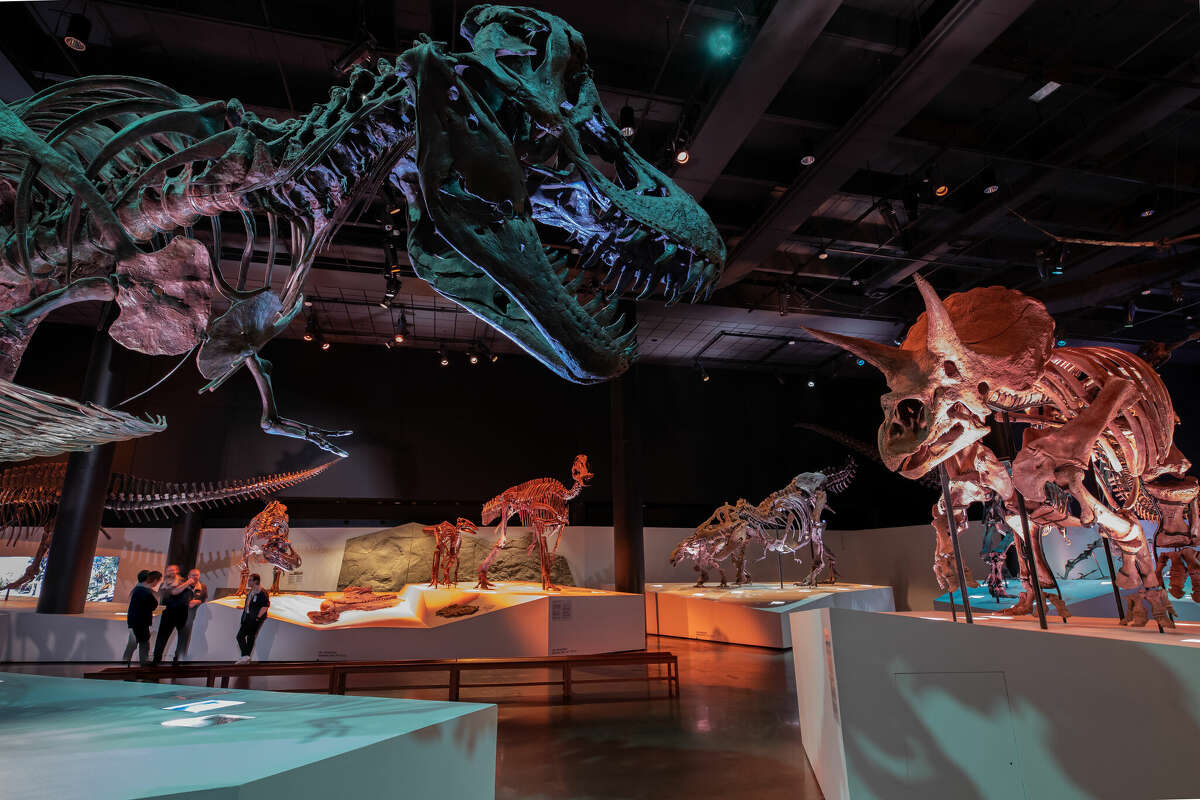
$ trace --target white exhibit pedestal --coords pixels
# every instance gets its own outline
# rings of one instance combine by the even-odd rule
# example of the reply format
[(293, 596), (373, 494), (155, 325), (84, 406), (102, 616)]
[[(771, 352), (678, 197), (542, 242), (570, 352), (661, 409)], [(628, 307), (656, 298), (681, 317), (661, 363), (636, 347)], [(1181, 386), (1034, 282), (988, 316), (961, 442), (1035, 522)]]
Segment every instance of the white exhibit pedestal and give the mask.
[[(382, 797), (440, 797), (491, 800), (495, 795), (497, 710), (494, 705), (268, 692), (49, 677), (0, 672), (0, 794), (7, 800), (62, 800), (66, 798), (199, 798), (221, 800), (255, 797), (306, 800)], [(177, 707), (206, 700), (208, 708), (189, 711)], [(221, 725), (210, 717), (227, 717)]]
[(791, 615), (799, 716), (804, 746), (825, 797), (831, 800), (966, 798), (1009, 800), (1016, 798), (1196, 798), (1200, 782), (1192, 765), (1200, 723), (1200, 625), (1179, 626), (1173, 633), (1159, 634), (1153, 627), (1129, 630), (1106, 620), (1076, 618), (1068, 625), (1052, 624), (1049, 632), (1038, 630), (1036, 622), (981, 617), (975, 625), (949, 623), (949, 615), (875, 614), (832, 608)]
[[(500, 584), (489, 591), (433, 589), (410, 585), (401, 594), (401, 602), (394, 607), (369, 611), (348, 611), (333, 625), (314, 625), (307, 620), (307, 610), (319, 609), (320, 597), (281, 594), (273, 597), (270, 616), (259, 634), (253, 656), (259, 661), (382, 660), (544, 656), (567, 654), (590, 654), (645, 649), (644, 603), (641, 595), (568, 587), (550, 594), (531, 584)], [(124, 604), (90, 604), (83, 615), (36, 615), (33, 601), (0, 602), (0, 661), (20, 662), (53, 661), (111, 662), (120, 660), (128, 638)], [(232, 661), (239, 656), (235, 640), (241, 613), (236, 597), (205, 604), (198, 610), (186, 661)], [(435, 614), (438, 607), (468, 603), (480, 608), (472, 615), (448, 618)], [(164, 661), (173, 657), (175, 646), (173, 637), (164, 653)]]
[(724, 588), (698, 587), (693, 584), (674, 583), (670, 584), (646, 584), (646, 631), (651, 634), (786, 649), (792, 646), (789, 615), (796, 611), (827, 607), (851, 608), (868, 611), (894, 611), (892, 588), (845, 583), (823, 584), (810, 588), (784, 584), (754, 583)]

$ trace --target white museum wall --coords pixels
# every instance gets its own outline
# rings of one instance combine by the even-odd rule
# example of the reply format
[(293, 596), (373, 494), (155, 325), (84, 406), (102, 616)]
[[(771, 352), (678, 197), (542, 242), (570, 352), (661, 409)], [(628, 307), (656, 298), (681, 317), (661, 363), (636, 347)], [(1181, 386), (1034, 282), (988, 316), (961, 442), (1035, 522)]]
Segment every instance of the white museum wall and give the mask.
[[(933, 600), (939, 593), (931, 572), (933, 537), (929, 524), (855, 531), (828, 530), (825, 540), (838, 558), (839, 576), (846, 581), (894, 587), (897, 610), (932, 610)], [(304, 562), (299, 575), (285, 576), (280, 586), (287, 590), (320, 591), (335, 590), (346, 540), (382, 529), (373, 526), (292, 528), (291, 537)], [(109, 540), (102, 537), (96, 554), (120, 556), (116, 596), (119, 600), (127, 596), (140, 569), (163, 569), (170, 531), (166, 528), (108, 528)], [(596, 588), (613, 586), (613, 528), (579, 526), (568, 528), (558, 552), (566, 558), (578, 585)], [(214, 589), (237, 586), (240, 577), (236, 566), (241, 557), (242, 529), (210, 528), (202, 533), (198, 564), (203, 580)], [(648, 527), (644, 531), (646, 576), (647, 583), (692, 582), (698, 576), (688, 561), (672, 568), (668, 558), (678, 542), (693, 531), (689, 529)], [(978, 555), (982, 526), (973, 522), (961, 538), (964, 563), (977, 579), (986, 576), (986, 568)], [(774, 557), (749, 564), (754, 581), (767, 582), (778, 580), (778, 566)], [(37, 538), (24, 538), (12, 544), (0, 540), (0, 556), (34, 555)], [(809, 572), (807, 552), (802, 565), (783, 558), (784, 581), (800, 580)], [(1055, 533), (1044, 540), (1050, 563), (1060, 571), (1063, 550)], [(1091, 531), (1071, 529), (1072, 553), (1096, 535)], [(256, 562), (253, 568), (269, 580), (269, 567)], [(524, 528), (509, 528), (516, 537), (526, 534)], [(484, 529), (479, 536), (492, 540), (492, 532)]]

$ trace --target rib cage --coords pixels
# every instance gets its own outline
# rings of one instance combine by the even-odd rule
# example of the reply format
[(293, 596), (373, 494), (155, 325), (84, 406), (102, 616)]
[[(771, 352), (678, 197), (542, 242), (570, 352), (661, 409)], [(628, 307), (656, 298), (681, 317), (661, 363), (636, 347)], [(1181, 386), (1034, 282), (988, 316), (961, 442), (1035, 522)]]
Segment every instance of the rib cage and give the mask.
[(546, 478), (530, 480), (512, 487), (485, 503), (483, 510), (483, 520), (485, 525), (503, 513), (502, 509), (506, 506), (515, 510), (523, 526), (532, 527), (535, 522), (548, 522), (565, 520), (567, 511), (567, 502), (577, 496), (581, 486), (569, 491), (558, 479)]
[[(203, 508), (212, 508), (254, 498), (260, 498), (284, 490), (317, 476), (334, 464), (335, 460), (308, 469), (213, 483), (182, 483), (153, 480), (117, 473), (111, 477), (105, 503), (105, 509), (134, 520), (167, 519), (178, 514)], [(59, 503), (67, 465), (65, 461), (14, 466), (0, 473), (0, 530), (8, 530), (10, 543), (24, 531), (45, 527), (53, 519)]]

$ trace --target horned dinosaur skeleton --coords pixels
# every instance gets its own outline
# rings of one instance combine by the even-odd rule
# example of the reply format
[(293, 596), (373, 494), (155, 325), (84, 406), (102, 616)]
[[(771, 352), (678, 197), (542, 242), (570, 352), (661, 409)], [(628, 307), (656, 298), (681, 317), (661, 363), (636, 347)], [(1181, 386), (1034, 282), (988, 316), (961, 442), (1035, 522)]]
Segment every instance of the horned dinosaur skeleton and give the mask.
[(720, 588), (729, 586), (721, 562), (730, 557), (735, 569), (735, 585), (750, 583), (750, 576), (745, 566), (745, 550), (750, 541), (756, 541), (764, 547), (761, 559), (771, 552), (792, 555), (800, 564), (802, 548), (809, 547), (813, 563), (803, 585), (813, 586), (825, 571), (830, 570), (831, 581), (836, 581), (835, 556), (824, 544), (825, 523), (821, 518), (825, 510), (828, 492), (842, 492), (853, 478), (857, 466), (851, 459), (843, 469), (798, 474), (786, 487), (773, 493), (755, 506), (741, 497), (733, 504), (724, 504), (673, 550), (669, 563), (674, 566), (685, 557), (693, 560), (700, 575), (696, 587), (703, 586), (708, 579), (707, 569), (717, 569), (721, 577)]
[[(812, 335), (853, 352), (885, 373), (890, 391), (882, 399), (884, 418), (877, 439), (884, 464), (908, 478), (918, 477), (943, 463), (948, 468), (956, 534), (965, 523), (967, 505), (997, 499), (1004, 504), (1005, 521), (1020, 537), (1025, 535), (1016, 500), (1018, 491), (1028, 505), (1031, 535), (1045, 526), (1097, 525), (1100, 534), (1115, 543), (1123, 559), (1116, 585), (1137, 590), (1127, 622), (1144, 626), (1149, 614), (1163, 626), (1172, 627), (1171, 610), (1138, 517), (1156, 518), (1152, 499), (1169, 495), (1176, 508), (1172, 540), (1193, 559), (1200, 540), (1200, 516), (1195, 511), (1196, 481), (1184, 475), (1191, 464), (1172, 443), (1177, 418), (1163, 381), (1145, 360), (1110, 347), (1054, 347), (1054, 323), (1042, 304), (1017, 291), (997, 286), (977, 288), (940, 300), (928, 282), (915, 276), (926, 307), (899, 347), (816, 330)], [(987, 420), (998, 412), (1029, 425), (1011, 465), (1003, 463), (981, 441), (989, 432)], [(934, 570), (944, 590), (957, 586), (944, 502), (940, 499), (933, 518), (937, 537)], [(1012, 614), (1032, 611), (1032, 579), (1050, 587), (1054, 578), (1036, 547), (1033, 566), (1019, 549), (1023, 590)], [(1095, 494), (1083, 483), (1090, 469), (1099, 484)]]
[(431, 580), (429, 585), (435, 588), (441, 585), (456, 586), (458, 582), (459, 558), (463, 535), (477, 533), (476, 524), (460, 516), (454, 524), (444, 521), (432, 526), (422, 527), (423, 532), (434, 537), (434, 551), (432, 561)]
[(301, 566), (301, 557), (294, 549), (289, 539), (290, 529), (286, 506), (277, 500), (273, 500), (245, 526), (242, 558), (239, 564), (241, 579), (236, 595), (246, 595), (248, 578), (250, 574), (250, 559), (255, 556), (273, 566), (274, 577), (270, 592), (278, 592), (280, 577), (283, 572), (291, 572)]
[[(530, 528), (532, 532), (531, 551), (535, 546), (538, 551), (543, 590), (554, 591), (559, 589), (550, 581), (550, 560), (557, 551), (564, 529), (568, 523), (567, 503), (575, 498), (594, 476), (589, 469), (586, 455), (580, 454), (575, 457), (571, 471), (573, 483), (569, 489), (556, 479), (539, 478), (511, 487), (485, 503), (482, 512), (482, 524), (489, 525), (498, 521), (496, 541), (479, 568), (477, 588), (486, 589), (494, 587), (488, 580), (488, 571), (507, 539), (507, 525), (512, 516), (517, 516), (522, 526)], [(547, 540), (552, 535), (557, 535), (553, 550), (549, 550)]]
[[(176, 483), (146, 479), (119, 473), (111, 475), (104, 505), (106, 510), (132, 520), (167, 519), (189, 511), (226, 505), (273, 494), (320, 475), (337, 461), (331, 461), (308, 469), (213, 483)], [(66, 461), (58, 461), (13, 466), (0, 472), (0, 535), (7, 531), (9, 547), (23, 536), (40, 530), (39, 545), (26, 573), (0, 589), (16, 589), (35, 578), (50, 544), (66, 471)]]
[[(695, 201), (634, 151), (604, 110), (581, 35), (557, 16), (526, 8), (478, 6), (467, 13), (460, 29), (471, 50), (455, 54), (425, 37), (394, 60), (354, 69), (346, 85), (297, 120), (261, 119), (236, 100), (201, 103), (145, 78), (98, 76), (63, 82), (9, 106), (0, 103), (0, 361), (0, 395), (14, 393), (10, 381), (37, 323), (55, 308), (89, 299), (115, 302), (120, 312), (108, 334), (126, 348), (149, 354), (185, 355), (192, 351), (211, 392), (244, 366), (254, 379), (262, 400), (261, 426), (267, 433), (299, 438), (338, 455), (346, 454), (330, 440), (350, 432), (324, 429), (282, 417), (275, 406), (270, 365), (259, 352), (302, 311), (303, 288), (315, 258), (357, 205), (389, 186), (407, 198), (407, 249), (415, 272), (439, 293), (486, 321), (560, 376), (584, 384), (621, 374), (636, 355), (636, 332), (618, 315), (617, 300), (627, 290), (644, 297), (661, 287), (667, 301), (707, 294), (721, 271), (726, 251), (717, 230)], [(87, 417), (64, 407), (52, 422), (88, 442), (137, 436), (132, 416), (119, 415), (124, 426), (88, 427)], [(234, 280), (222, 268), (221, 214), (240, 217), (246, 241)], [(577, 262), (544, 244), (540, 229), (549, 229), (581, 252)], [(263, 219), (268, 233), (265, 268), (250, 273), (257, 232)], [(196, 240), (193, 227), (207, 218), (212, 230), (206, 245)], [(285, 251), (289, 267), (275, 264)]]

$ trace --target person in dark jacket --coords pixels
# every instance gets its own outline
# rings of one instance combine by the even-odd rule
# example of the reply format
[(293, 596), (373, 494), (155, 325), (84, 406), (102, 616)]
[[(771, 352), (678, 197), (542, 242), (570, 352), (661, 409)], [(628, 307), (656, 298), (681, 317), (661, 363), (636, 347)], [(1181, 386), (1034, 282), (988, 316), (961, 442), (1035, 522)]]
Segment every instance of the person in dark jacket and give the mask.
[(139, 653), (139, 665), (143, 666), (149, 664), (149, 647), (150, 631), (154, 611), (159, 604), (155, 594), (163, 575), (157, 571), (142, 570), (137, 574), (138, 582), (131, 592), (126, 617), (130, 633), (128, 642), (122, 659), (128, 667), (135, 647)]
[(236, 663), (249, 663), (256, 638), (267, 616), (270, 602), (268, 593), (262, 589), (260, 576), (256, 572), (248, 575), (247, 594), (239, 628), (236, 638), (241, 654)]
[[(157, 666), (161, 661), (172, 632), (176, 632), (179, 638), (183, 638), (194, 587), (197, 581), (192, 579), (183, 580), (178, 565), (168, 565), (166, 573), (166, 578), (160, 596), (164, 607), (160, 619), (159, 627), (154, 647), (153, 664)], [(178, 664), (179, 650), (177, 649), (174, 663)]]
[(201, 582), (199, 569), (191, 569), (188, 575), (189, 580), (194, 581), (191, 591), (191, 598), (189, 602), (185, 625), (177, 637), (176, 648), (174, 662), (178, 663), (182, 656), (186, 656), (190, 642), (197, 611), (199, 606), (208, 601), (208, 587)]

